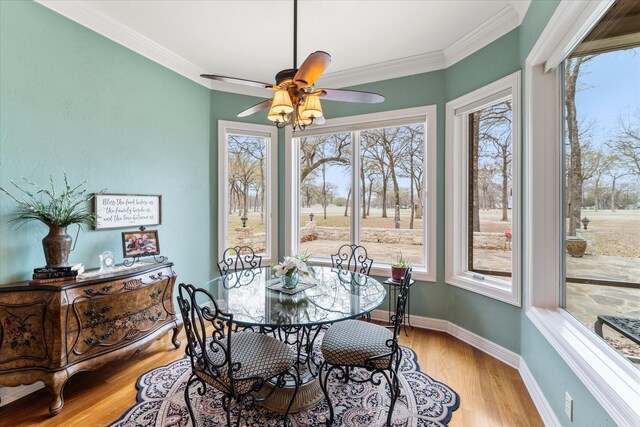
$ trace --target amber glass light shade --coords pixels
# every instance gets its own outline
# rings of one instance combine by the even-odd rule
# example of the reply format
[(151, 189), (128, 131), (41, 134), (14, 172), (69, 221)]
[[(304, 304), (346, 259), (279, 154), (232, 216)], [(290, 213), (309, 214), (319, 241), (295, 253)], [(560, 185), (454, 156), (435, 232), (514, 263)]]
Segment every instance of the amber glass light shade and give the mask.
[(321, 117), (323, 114), (321, 105), (319, 97), (316, 95), (307, 95), (304, 105), (300, 114), (304, 118), (309, 119)]
[(289, 95), (287, 91), (283, 90), (276, 90), (269, 115), (271, 115), (271, 112), (278, 114), (288, 114), (293, 111), (293, 107), (292, 102)]

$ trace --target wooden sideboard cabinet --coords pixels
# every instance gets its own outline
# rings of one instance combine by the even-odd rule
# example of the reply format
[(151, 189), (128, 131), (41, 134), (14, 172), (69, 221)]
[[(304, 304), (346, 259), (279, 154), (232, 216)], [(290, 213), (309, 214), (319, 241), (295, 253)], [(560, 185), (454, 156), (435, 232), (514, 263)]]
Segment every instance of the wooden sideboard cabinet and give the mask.
[(49, 409), (51, 415), (59, 414), (64, 404), (62, 392), (66, 381), (77, 372), (96, 369), (108, 362), (121, 359), (143, 350), (168, 331), (173, 330), (172, 342), (176, 348), (181, 347), (177, 337), (182, 327), (173, 307), (173, 291), (176, 278), (172, 263), (144, 264), (129, 268), (116, 267), (116, 271), (104, 274), (92, 269), (79, 277), (77, 281), (30, 286), (27, 281), (0, 285), (0, 385), (14, 386), (42, 381), (53, 398)]

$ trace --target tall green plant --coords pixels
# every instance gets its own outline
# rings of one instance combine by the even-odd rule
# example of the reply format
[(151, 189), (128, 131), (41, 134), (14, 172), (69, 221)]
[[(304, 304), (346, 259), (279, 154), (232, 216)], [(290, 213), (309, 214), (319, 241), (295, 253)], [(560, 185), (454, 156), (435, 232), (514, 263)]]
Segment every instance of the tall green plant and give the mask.
[[(86, 181), (74, 186), (70, 185), (66, 173), (64, 173), (64, 187), (61, 192), (57, 192), (54, 184), (53, 177), (50, 175), (50, 189), (42, 188), (33, 182), (25, 178), (21, 178), (33, 188), (25, 189), (11, 180), (11, 184), (23, 194), (22, 198), (16, 197), (0, 186), (0, 190), (18, 204), (18, 210), (11, 222), (25, 223), (33, 220), (37, 220), (49, 225), (64, 227), (74, 224), (86, 225), (95, 225), (96, 215), (91, 211), (87, 202), (93, 199), (94, 194), (87, 194), (87, 190), (82, 188)], [(101, 190), (97, 195), (105, 191)]]

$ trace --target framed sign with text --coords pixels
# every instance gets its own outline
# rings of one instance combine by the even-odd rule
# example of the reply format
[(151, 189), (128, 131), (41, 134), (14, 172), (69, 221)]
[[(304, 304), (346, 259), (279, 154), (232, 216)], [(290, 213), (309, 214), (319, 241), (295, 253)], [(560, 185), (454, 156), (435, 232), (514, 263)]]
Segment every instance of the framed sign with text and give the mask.
[(96, 194), (94, 198), (94, 211), (96, 215), (96, 230), (145, 226), (161, 224), (161, 195), (155, 195), (108, 194)]

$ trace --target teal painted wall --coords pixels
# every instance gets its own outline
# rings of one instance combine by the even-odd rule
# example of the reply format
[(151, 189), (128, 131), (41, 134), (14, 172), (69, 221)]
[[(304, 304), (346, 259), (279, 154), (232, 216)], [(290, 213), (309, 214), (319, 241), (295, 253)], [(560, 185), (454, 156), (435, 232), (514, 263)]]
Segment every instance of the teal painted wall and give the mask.
[[(258, 98), (208, 90), (36, 4), (24, 2), (1, 1), (0, 6), (0, 185), (7, 186), (10, 180), (25, 176), (44, 183), (50, 174), (66, 170), (74, 181), (87, 180), (90, 191), (106, 187), (113, 192), (136, 192), (163, 195), (163, 225), (159, 226), (162, 250), (176, 262), (179, 280), (199, 283), (213, 273), (210, 260), (217, 259), (217, 120), (237, 120), (236, 113), (258, 102)], [(522, 355), (562, 425), (599, 426), (614, 425), (606, 413), (528, 319), (524, 310), (444, 284), (444, 228), (437, 227), (437, 283), (418, 283), (412, 291), (412, 314), (448, 320)], [(557, 6), (558, 0), (533, 0), (522, 26), (448, 69), (358, 86), (354, 89), (376, 91), (387, 97), (384, 104), (362, 106), (344, 103), (325, 102), (326, 117), (331, 118), (433, 104), (437, 105), (437, 224), (444, 224), (444, 107), (446, 102), (524, 67), (524, 60)], [(34, 224), (17, 229), (6, 223), (15, 206), (3, 196), (0, 200), (0, 282), (27, 279), (33, 266), (44, 264), (40, 243), (44, 230)], [(84, 231), (70, 260), (96, 267), (98, 254), (107, 248), (120, 255), (120, 231)], [(279, 169), (279, 210), (284, 213), (284, 163), (283, 132), (280, 132)], [(576, 421), (569, 423), (563, 412), (564, 390), (574, 396)], [(284, 255), (284, 215), (279, 215), (279, 255)], [(245, 121), (268, 123), (264, 117), (253, 116)]]
[[(175, 262), (179, 280), (198, 283), (207, 278), (210, 255), (209, 161), (210, 103), (209, 90), (33, 2), (1, 1), (0, 6), (0, 185), (6, 187), (23, 176), (46, 185), (50, 174), (60, 183), (64, 170), (75, 183), (87, 180), (86, 187), (90, 192), (105, 188), (114, 193), (161, 194), (163, 199), (163, 224), (158, 227), (161, 252)], [(29, 279), (33, 268), (45, 264), (41, 243), (46, 228), (37, 222), (18, 228), (7, 223), (16, 205), (2, 194), (0, 198), (0, 283)], [(97, 267), (99, 254), (105, 250), (113, 251), (118, 261), (122, 261), (121, 230), (98, 231), (86, 230), (80, 233), (76, 249), (71, 253), (70, 262), (82, 262), (88, 267)]]

